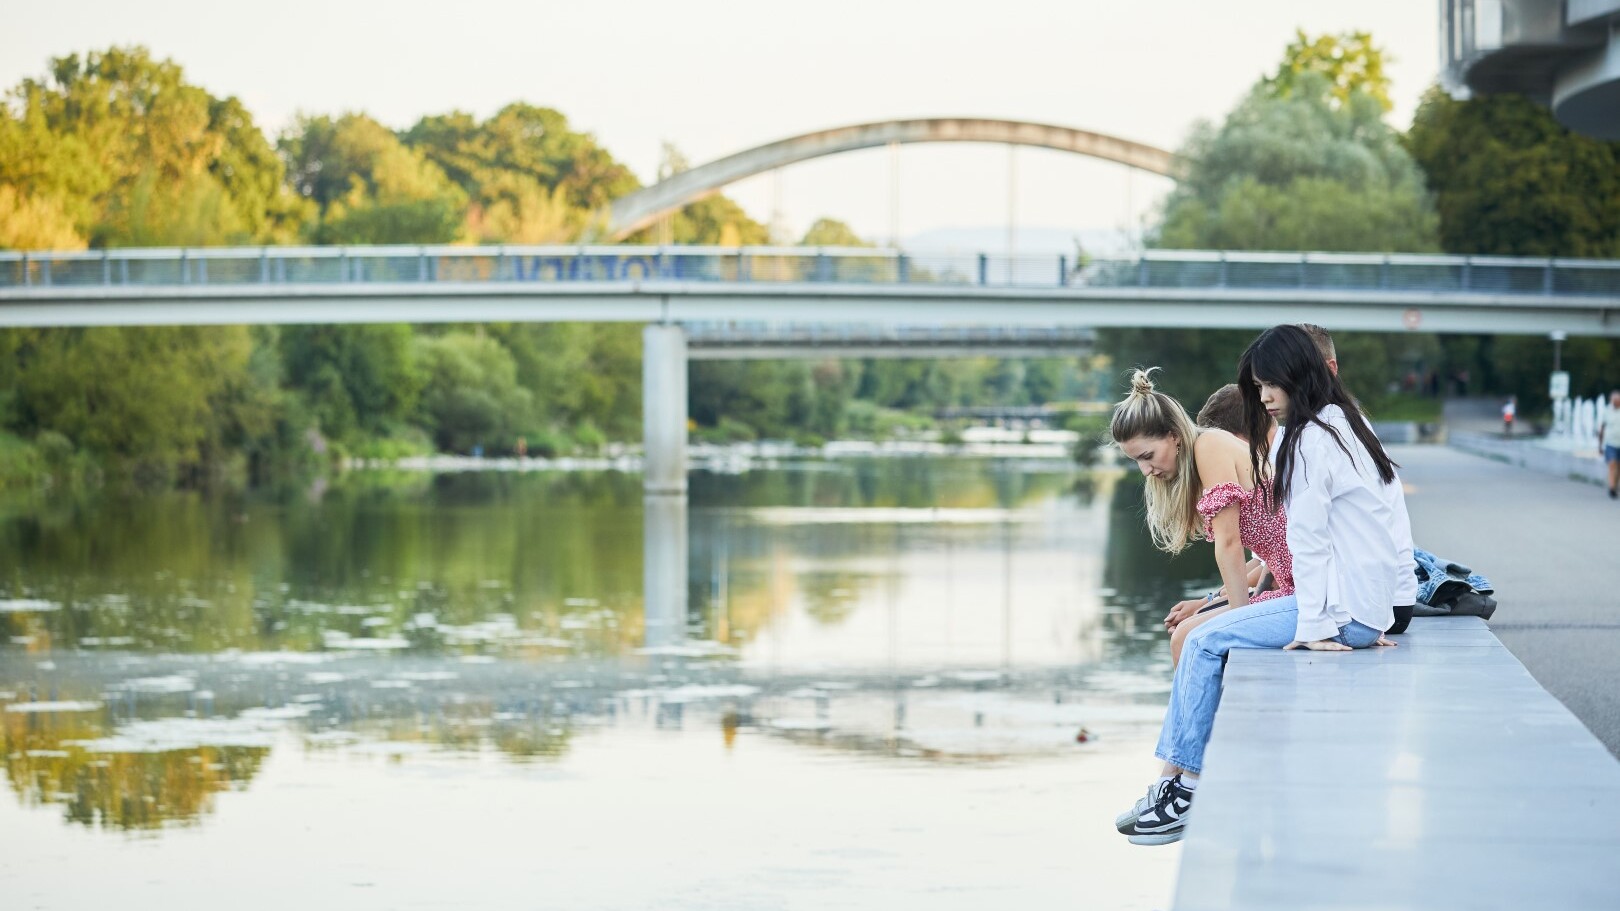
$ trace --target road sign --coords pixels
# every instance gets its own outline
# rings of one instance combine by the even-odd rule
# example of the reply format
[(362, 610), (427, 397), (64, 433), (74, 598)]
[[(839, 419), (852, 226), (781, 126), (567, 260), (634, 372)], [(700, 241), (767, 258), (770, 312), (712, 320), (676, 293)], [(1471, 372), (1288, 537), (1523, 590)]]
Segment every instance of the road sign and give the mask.
[(1407, 330), (1416, 330), (1420, 327), (1422, 319), (1422, 315), (1420, 310), (1416, 308), (1410, 308), (1405, 310), (1402, 316), (1402, 320), (1404, 325)]
[(1570, 374), (1566, 371), (1555, 371), (1550, 374), (1549, 389), (1549, 397), (1556, 400), (1568, 398), (1569, 392)]

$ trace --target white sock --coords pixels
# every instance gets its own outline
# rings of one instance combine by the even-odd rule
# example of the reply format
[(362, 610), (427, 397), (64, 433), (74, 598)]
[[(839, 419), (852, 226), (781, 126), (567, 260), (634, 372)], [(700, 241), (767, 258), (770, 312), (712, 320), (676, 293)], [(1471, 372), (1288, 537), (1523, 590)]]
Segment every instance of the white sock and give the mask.
[(1197, 776), (1186, 773), (1182, 773), (1181, 778), (1181, 785), (1188, 790), (1196, 790), (1199, 780)]

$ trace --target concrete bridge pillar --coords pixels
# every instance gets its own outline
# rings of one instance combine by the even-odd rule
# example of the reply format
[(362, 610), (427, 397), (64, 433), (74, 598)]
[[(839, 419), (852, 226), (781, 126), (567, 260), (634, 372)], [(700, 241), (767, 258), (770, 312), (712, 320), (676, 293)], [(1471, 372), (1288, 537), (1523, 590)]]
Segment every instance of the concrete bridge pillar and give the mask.
[(687, 386), (688, 358), (686, 333), (683, 327), (676, 325), (653, 324), (645, 327), (643, 334), (644, 470), (644, 489), (647, 494), (685, 494), (687, 487)]
[(688, 600), (687, 395), (688, 353), (686, 331), (679, 325), (652, 324), (643, 329), (644, 460), (644, 596), (645, 644), (650, 647), (676, 645), (685, 639)]

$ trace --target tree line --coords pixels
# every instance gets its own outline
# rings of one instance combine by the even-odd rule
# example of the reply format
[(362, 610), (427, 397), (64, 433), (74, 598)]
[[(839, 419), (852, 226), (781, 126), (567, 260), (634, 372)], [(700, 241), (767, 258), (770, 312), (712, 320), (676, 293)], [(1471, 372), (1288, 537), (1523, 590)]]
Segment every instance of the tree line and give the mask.
[[(0, 248), (28, 250), (231, 244), (562, 243), (587, 238), (594, 212), (641, 185), (630, 169), (556, 110), (514, 102), (484, 120), (463, 112), (429, 115), (398, 132), (361, 113), (303, 115), (272, 141), (236, 98), (221, 98), (186, 80), (181, 67), (135, 46), (54, 59), (43, 77), (23, 80), (0, 103)], [(635, 325), (494, 324), (463, 327), (373, 326), (0, 329), (0, 478), (27, 485), (43, 477), (113, 473), (143, 485), (200, 484), (219, 477), (260, 480), (346, 455), (384, 457), (435, 451), (527, 452), (542, 455), (596, 450), (609, 440), (636, 440), (640, 432), (640, 337)], [(1043, 402), (1082, 372), (1076, 362), (1007, 363), (983, 358), (949, 363), (856, 362), (693, 365), (693, 411), (700, 435), (718, 439), (890, 433), (908, 424), (901, 410), (980, 402)], [(764, 244), (770, 232), (722, 194), (685, 207), (630, 242)], [(802, 243), (861, 243), (845, 225), (823, 219)], [(677, 150), (666, 147), (660, 176), (687, 166)]]
[[(394, 131), (362, 113), (302, 116), (272, 140), (239, 101), (187, 82), (180, 67), (137, 46), (63, 57), (7, 92), (0, 106), (0, 249), (76, 249), (158, 245), (569, 242), (588, 236), (594, 212), (641, 185), (630, 169), (557, 110), (516, 102), (483, 119), (461, 112), (429, 115)], [(0, 329), (0, 484), (112, 474), (146, 485), (198, 484), (222, 477), (254, 481), (316, 467), (335, 457), (457, 451), (567, 453), (640, 436), (639, 329), (631, 325), (477, 325)], [(1151, 226), (1149, 244), (1192, 248), (1620, 256), (1620, 146), (1569, 134), (1535, 103), (1509, 95), (1457, 102), (1432, 88), (1405, 134), (1389, 126), (1384, 54), (1367, 34), (1300, 36), (1222, 121), (1197, 125), (1180, 151), (1188, 167)], [(933, 408), (966, 404), (1022, 404), (1109, 393), (1101, 366), (1164, 365), (1166, 386), (1192, 404), (1227, 379), (1246, 332), (1113, 330), (1100, 334), (1105, 359), (695, 363), (690, 408), (699, 439), (897, 434), (918, 427)], [(1397, 417), (1417, 390), (1469, 378), (1468, 392), (1518, 395), (1528, 412), (1544, 406), (1550, 342), (1514, 336), (1345, 335), (1338, 336), (1346, 377), (1375, 409)], [(631, 241), (760, 245), (774, 238), (723, 194), (689, 205)], [(1620, 385), (1620, 351), (1607, 339), (1573, 339), (1563, 352), (1579, 395)], [(843, 224), (824, 218), (799, 243), (857, 245), (864, 242)], [(660, 178), (687, 166), (677, 150), (666, 146)]]

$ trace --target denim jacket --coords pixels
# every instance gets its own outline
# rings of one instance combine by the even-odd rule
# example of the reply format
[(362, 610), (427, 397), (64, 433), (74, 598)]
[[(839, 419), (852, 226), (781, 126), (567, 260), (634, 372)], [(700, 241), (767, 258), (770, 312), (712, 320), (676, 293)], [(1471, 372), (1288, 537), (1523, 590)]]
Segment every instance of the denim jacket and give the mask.
[(1494, 588), (1486, 578), (1461, 564), (1443, 559), (1426, 550), (1414, 548), (1415, 571), (1418, 581), (1417, 602), (1437, 607), (1449, 602), (1465, 591), (1472, 591), (1485, 595), (1493, 594)]

